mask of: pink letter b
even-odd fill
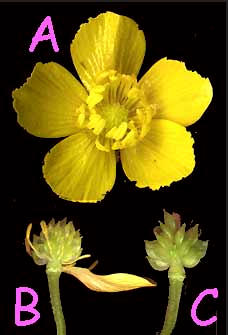
[[[40,313],[35,309],[34,308],[36,305],[38,301],[38,296],[36,292],[32,289],[27,287],[18,287],[20,288],[16,288],[16,295],[15,314],[15,324],[18,326],[25,326],[30,325],[36,322],[40,317]],[[29,305],[23,306],[21,304],[21,293],[24,292],[31,294],[33,299],[32,301]],[[20,320],[20,315],[21,311],[24,311],[32,313],[34,315],[32,319],[23,321]]]

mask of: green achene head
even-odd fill
[[[45,221],[41,221],[40,225],[42,230],[39,236],[33,234],[33,243],[30,242],[30,233],[32,226],[29,224],[26,235],[26,247],[27,251],[32,257],[34,261],[37,265],[42,265],[46,264],[50,268],[62,270],[61,269],[62,266],[70,265],[74,265],[76,261],[82,258],[89,257],[90,255],[81,256],[82,251],[81,244],[81,238],[79,230],[75,230],[74,226],[72,222],[67,222],[66,218],[56,223],[53,218],[47,225]]]
[[[205,256],[207,250],[208,242],[199,240],[198,224],[186,231],[185,232],[186,224],[181,225],[180,216],[174,213],[172,215],[164,210],[164,223],[160,222],[160,226],[154,227],[154,233],[156,237],[156,240],[150,241],[145,241],[145,245],[147,254],[147,258],[153,269],[161,271],[167,269],[170,267],[182,267],[191,268],[197,265],[201,259]]]

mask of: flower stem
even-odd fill
[[[163,328],[160,335],[170,335],[172,332],[175,326],[177,318],[182,289],[184,277],[183,279],[179,278],[169,278],[169,284],[170,282],[169,289],[169,293],[168,304],[164,323]]]
[[[65,321],[62,309],[60,295],[59,284],[59,280],[61,272],[54,272],[46,270],[48,281],[50,295],[52,308],[55,321],[57,330],[57,335],[66,335],[66,328]]]

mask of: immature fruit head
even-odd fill
[[[164,210],[164,224],[160,222],[160,226],[154,227],[154,232],[157,240],[149,241],[145,241],[145,246],[147,254],[147,258],[151,266],[156,270],[162,271],[167,269],[170,267],[184,267],[191,268],[195,266],[199,263],[200,259],[204,257],[207,251],[208,241],[202,241],[198,239],[199,235],[198,228],[198,224],[186,231],[185,230],[185,224],[181,225],[180,216],[174,213],[171,215]]]

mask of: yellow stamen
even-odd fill
[[[27,228],[26,233],[26,239],[25,239],[28,244],[26,246],[26,250],[31,256],[31,252],[28,248],[28,246],[29,245],[33,251],[37,254],[38,257],[40,257],[40,253],[38,251],[33,245],[30,240],[30,235],[32,227],[32,224],[30,223]]]
[[[98,263],[98,260],[95,261],[90,265],[88,269],[91,271],[92,270],[93,270]]]
[[[42,231],[46,239],[50,253],[51,254],[52,254],[52,250],[51,246],[49,242],[48,235],[48,229],[45,221],[41,221],[40,224]]]
[[[81,260],[82,259],[91,257],[91,255],[90,254],[87,254],[83,255],[78,258],[77,259],[77,260]]]

